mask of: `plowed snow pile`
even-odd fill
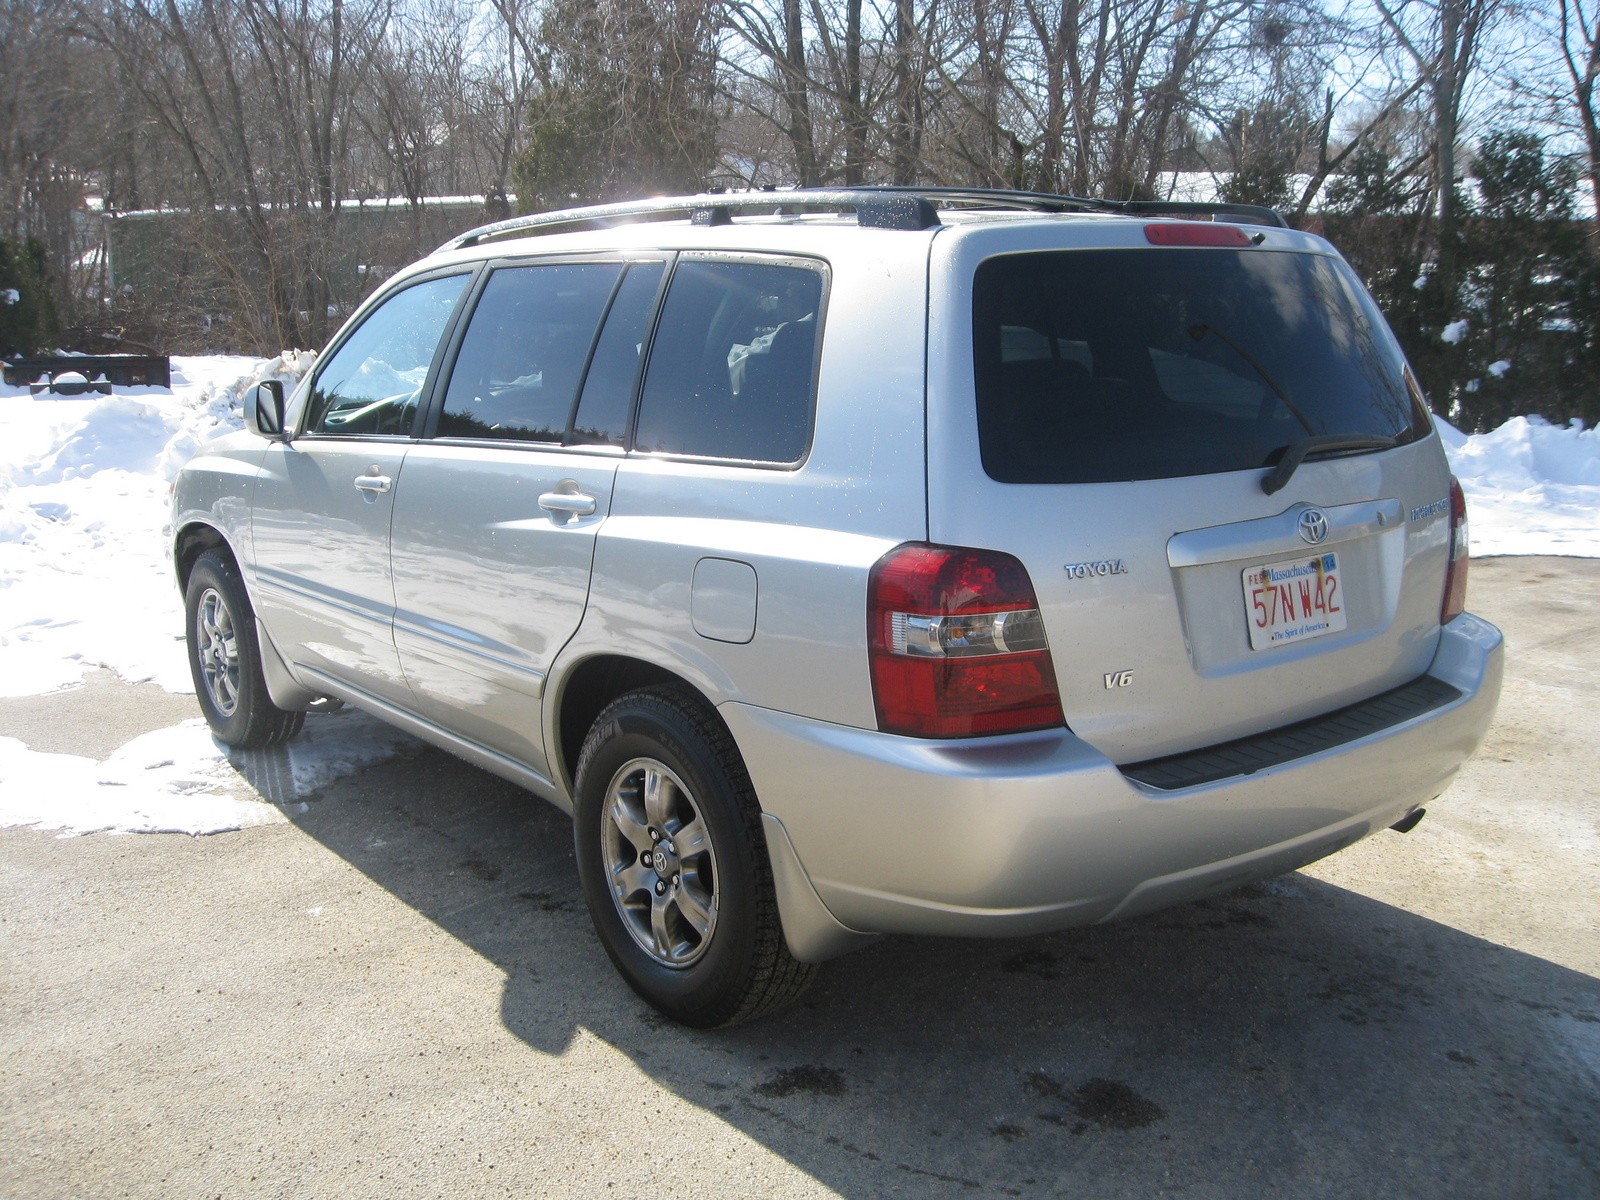
[[[1436,417],[1449,459],[1467,495],[1472,553],[1476,555],[1550,555],[1600,558],[1600,429],[1583,429],[1578,423],[1558,427],[1538,417],[1516,417],[1490,433],[1466,436]]]

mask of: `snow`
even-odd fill
[[[1503,377],[1512,367],[1512,363],[1508,360],[1501,359],[1490,364],[1487,368],[1488,372],[1493,376],[1497,378]]]
[[[1437,416],[1434,421],[1467,499],[1471,553],[1482,556],[1538,554],[1600,558],[1600,429],[1584,429],[1578,422],[1558,427],[1538,417],[1518,417],[1483,435],[1464,435]]]
[[[1446,325],[1441,333],[1441,340],[1450,344],[1458,344],[1464,340],[1470,323],[1465,318]]]
[[[111,396],[29,396],[26,388],[0,387],[0,696],[27,696],[76,687],[90,670],[107,667],[128,682],[152,682],[174,693],[193,691],[183,647],[183,608],[166,552],[171,478],[206,441],[241,427],[244,390],[261,378],[295,379],[310,366],[312,355],[292,352],[271,360],[224,357],[174,358],[173,388],[122,388]],[[104,830],[209,833],[284,819],[283,809],[331,779],[391,755],[413,741],[361,713],[309,718],[306,731],[288,747],[256,754],[228,754],[197,719],[132,741],[104,761],[32,751],[14,738],[0,737],[0,825],[34,825],[71,834]],[[246,797],[245,780],[273,804]]]
[[[310,355],[292,355],[267,361],[224,357],[176,359],[172,388],[126,387],[109,396],[31,398],[23,387],[0,389],[0,696],[32,695],[74,686],[93,668],[106,667],[130,682],[152,681],[172,692],[191,690],[182,646],[183,608],[167,558],[169,481],[202,443],[241,426],[240,397],[258,377],[296,378],[310,363]]]
[[[111,396],[30,396],[26,388],[0,387],[0,696],[23,697],[78,687],[88,671],[105,667],[129,682],[149,682],[182,694],[192,690],[184,652],[182,604],[167,557],[169,483],[183,463],[209,440],[242,427],[242,394],[260,378],[296,379],[310,367],[312,355],[292,352],[268,361],[230,357],[175,358],[172,388],[118,388]],[[35,752],[14,739],[0,737],[0,825],[33,825],[75,834],[99,830],[212,832],[282,819],[311,789],[414,744],[367,716],[350,712],[311,716],[301,737],[274,751],[231,755],[211,739],[198,719],[134,740],[103,761]],[[1487,434],[1469,436],[1436,419],[1450,461],[1468,496],[1473,553],[1480,555],[1547,554],[1600,557],[1600,433],[1580,426],[1557,427],[1537,418],[1518,418]],[[244,780],[271,803],[248,797]]]
[[[343,207],[351,210],[368,209],[454,208],[482,208],[486,202],[486,196],[463,194],[419,197],[415,200],[405,197],[380,197],[342,201]],[[118,220],[155,218],[189,212],[187,208],[142,209],[106,213],[111,217]],[[90,197],[88,205],[92,210],[104,211],[103,198]],[[514,212],[517,202],[516,193],[510,193],[504,198]]]
[[[345,711],[308,721],[303,733],[281,748],[250,753],[230,752],[214,740],[199,717],[133,739],[100,763],[89,757],[35,752],[13,737],[0,737],[0,826],[32,826],[70,836],[99,832],[180,832],[198,836],[283,821],[310,808],[301,798],[333,780],[390,757],[414,740],[362,713]],[[238,795],[242,775],[266,801]]]

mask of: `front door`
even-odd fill
[[[460,273],[428,279],[402,288],[384,300],[319,362],[311,383],[298,435],[289,443],[274,443],[264,460],[252,507],[256,607],[277,649],[293,664],[320,672],[357,689],[409,707],[411,700],[393,642],[394,595],[389,558],[389,537],[393,506],[420,406],[443,333],[470,277]]]

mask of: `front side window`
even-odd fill
[[[1313,435],[1367,435],[1405,442],[1427,435],[1428,424],[1406,381],[1405,362],[1392,334],[1350,269],[1334,257],[1310,253],[1220,249],[1154,249],[1050,252],[997,257],[979,266],[974,285],[974,359],[981,454],[986,473],[1001,483],[1073,483],[1177,477],[1270,466],[1292,445]]]
[[[824,283],[823,268],[809,264],[692,260],[681,261],[671,278],[655,334],[641,394],[635,441],[637,450],[776,464],[793,464],[803,458],[810,441]]]
[[[309,404],[305,430],[310,433],[336,435],[408,435],[439,340],[470,276],[463,274],[436,278],[412,285],[384,300],[318,369]]]
[[[560,443],[564,437],[598,326],[625,267],[620,263],[561,263],[500,268],[493,272],[473,312],[448,384],[437,436]]]

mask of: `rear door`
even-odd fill
[[[956,253],[945,267],[974,281],[943,294],[970,298],[934,318],[949,323],[929,340],[944,351],[930,374],[930,530],[932,541],[1004,549],[1023,561],[1038,593],[1069,727],[1118,762],[1155,757],[1278,727],[1397,686],[1426,670],[1436,643],[1448,515],[1434,504],[1449,493],[1445,461],[1392,335],[1349,269],[1322,244],[1284,230],[1219,237],[1232,245],[1152,245],[1140,223],[1116,222],[1089,248],[1005,254]],[[1262,482],[1292,446],[1328,434],[1372,440],[1313,455],[1270,495]]]
[[[449,729],[543,773],[548,771],[539,721],[545,676],[555,655],[576,630],[586,605],[596,535],[607,516],[636,384],[641,348],[665,267],[665,260],[502,263],[489,272],[461,338],[429,435],[411,451],[394,513],[391,547],[396,605],[395,642],[419,712]]]

